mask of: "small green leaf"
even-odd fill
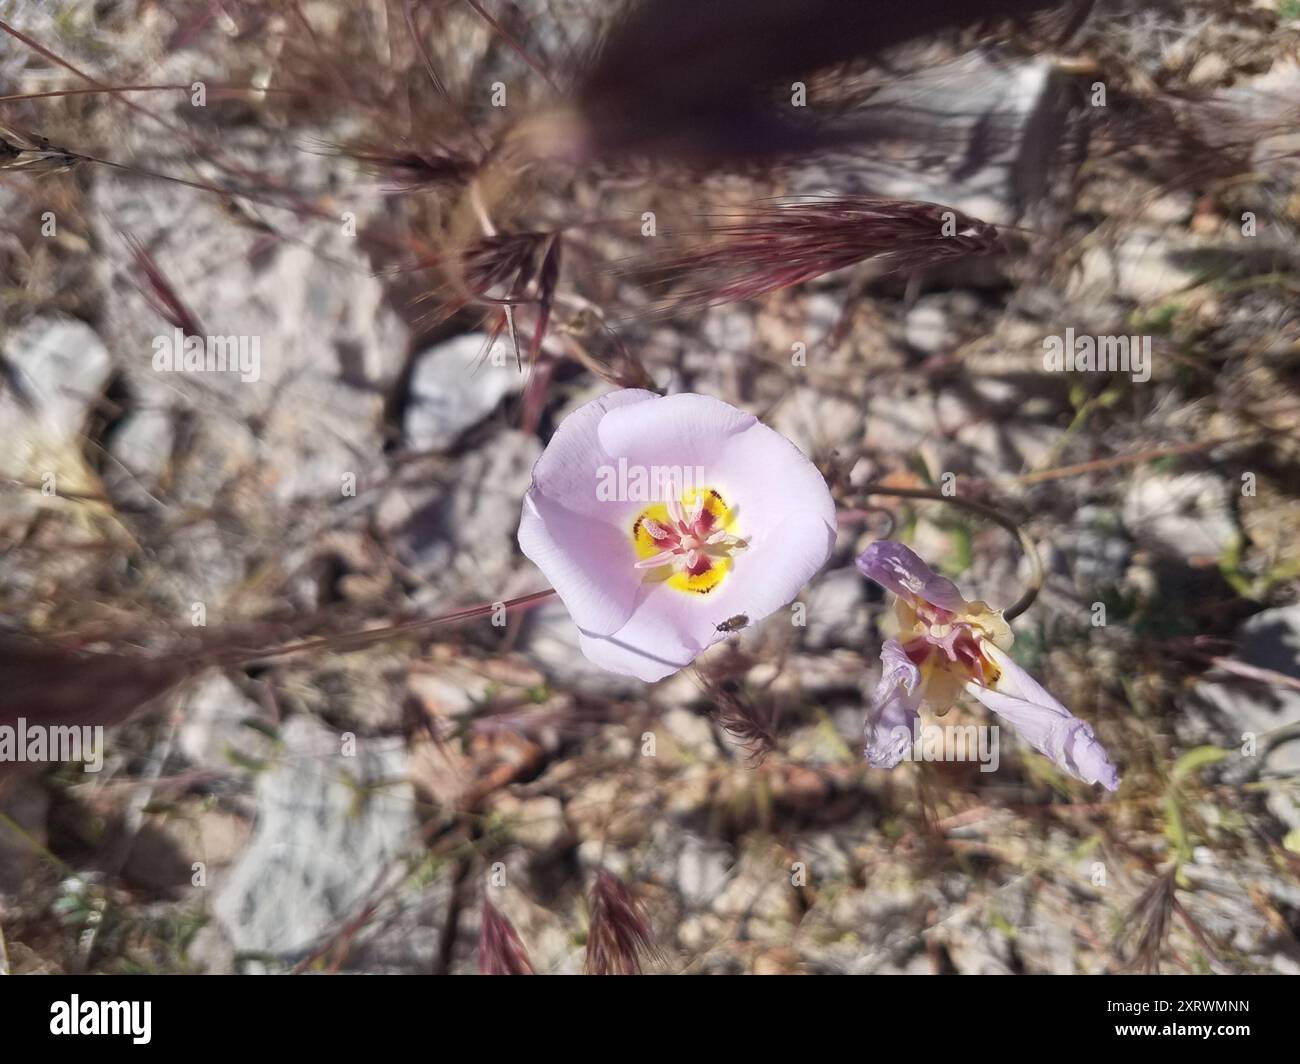
[[[1212,745],[1205,745],[1193,749],[1183,754],[1175,764],[1171,774],[1172,780],[1176,783],[1180,782],[1200,769],[1223,760],[1228,754],[1228,750]]]

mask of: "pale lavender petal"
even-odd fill
[[[686,594],[667,586],[654,586],[638,604],[626,627],[614,633],[585,632],[584,652],[602,666],[653,681],[678,669],[728,634],[718,626],[742,614],[751,626],[789,603],[824,566],[834,546],[837,529],[834,503],[823,479],[810,460],[784,437],[742,412],[708,397],[679,395],[642,407],[627,407],[601,422],[601,438],[609,448],[627,448],[630,460],[701,467],[702,486],[718,490],[736,517],[735,531],[748,545],[732,555],[732,568],[715,591],[706,595]],[[639,449],[644,439],[658,439],[658,451],[651,455]],[[664,420],[657,412],[669,406]]]
[[[1003,651],[985,640],[982,651],[999,667],[1000,674],[992,689],[971,682],[966,685],[967,690],[997,714],[1010,722],[1027,742],[1065,772],[1090,784],[1099,783],[1109,791],[1115,791],[1119,784],[1119,775],[1090,725],[1071,714]]]
[[[574,410],[561,421],[534,467],[529,496],[543,495],[561,503],[566,509],[591,516],[610,524],[622,524],[630,505],[626,502],[613,506],[599,497],[598,490],[602,470],[616,467],[616,457],[601,446],[599,429],[602,423],[611,414],[634,407],[655,407],[660,399],[654,392],[638,389],[624,389],[611,392]]]
[[[752,624],[793,601],[805,584],[823,568],[834,547],[837,531],[834,503],[824,480],[812,462],[791,442],[760,422],[732,437],[714,466],[710,485],[720,491],[734,512],[737,532],[749,546],[733,555],[733,570],[708,604],[717,621],[744,613]]]
[[[687,666],[714,641],[723,637],[716,629],[710,619],[712,615],[697,609],[701,605],[666,584],[650,585],[642,600],[623,627],[604,637],[579,629],[580,645],[586,657],[597,665],[614,672],[634,676],[646,682],[655,682]]]
[[[953,612],[960,612],[966,603],[959,590],[950,580],[934,573],[922,559],[905,545],[893,541],[881,540],[871,544],[857,560],[857,567],[867,577],[896,595],[909,605],[915,607],[920,600]]]
[[[791,514],[804,513],[819,519],[832,529],[837,527],[835,505],[823,477],[811,460],[790,441],[764,424],[755,421],[750,427],[729,436],[708,472],[715,482],[709,485],[717,488],[734,508],[738,524],[745,535],[754,538],[779,532],[782,521]]]
[[[687,393],[658,398],[652,403],[622,405],[599,421],[600,446],[609,454],[645,468],[704,465],[710,474],[728,438],[758,423],[755,416],[709,396]]]
[[[566,417],[536,468],[520,527],[520,547],[547,575],[579,627],[584,654],[601,666],[652,682],[681,668],[727,633],[719,627],[741,613],[754,623],[790,602],[828,559],[836,535],[835,507],[820,473],[797,448],[749,414],[707,396],[683,395],[660,398],[645,391],[614,392]],[[731,569],[714,592],[699,594],[644,579],[629,528],[648,500],[601,500],[596,488],[602,467],[618,466],[661,487],[651,470],[681,470],[676,489],[714,488],[735,514],[734,532],[745,544],[733,552]]]
[[[913,743],[915,725],[919,719],[918,711],[922,698],[920,673],[896,640],[888,640],[883,645],[881,655],[882,673],[873,696],[865,727],[866,756],[872,767],[892,769],[900,763]]]
[[[579,627],[597,634],[609,634],[627,622],[642,588],[641,573],[633,567],[637,557],[628,529],[639,505],[623,501],[603,502],[596,494],[600,468],[610,466],[614,460],[599,445],[598,426],[609,411],[644,403],[657,397],[648,391],[630,389],[612,392],[577,409],[562,421],[534,468],[532,484],[525,498],[518,535],[521,550],[547,577]]]
[[[715,592],[707,595],[686,594],[665,584],[648,584],[625,626],[601,638],[591,630],[580,632],[583,650],[591,660],[604,667],[652,682],[687,665],[706,649],[728,636],[723,623],[743,614],[750,626],[790,602],[825,562],[833,546],[834,532],[820,517],[796,513],[783,522],[777,535],[736,555],[735,566]]]
[[[691,604],[703,607],[710,624],[714,625],[742,613],[752,624],[791,603],[803,588],[824,566],[834,547],[837,529],[821,513],[805,510],[791,513],[780,520],[774,527],[751,530],[746,525],[740,528],[741,533],[750,537],[749,546],[733,554],[733,568],[715,592]]]
[[[623,626],[631,615],[643,586],[641,571],[634,568],[637,556],[629,534],[623,529],[571,511],[547,497],[530,491],[525,500],[517,538],[523,553],[542,571],[579,627],[597,634],[608,634]]]

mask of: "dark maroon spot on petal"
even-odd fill
[[[919,666],[925,662],[933,647],[929,640],[924,637],[920,637],[908,643],[904,648],[904,652],[914,665]]]

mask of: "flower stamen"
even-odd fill
[[[661,579],[680,591],[706,595],[719,585],[731,567],[734,553],[745,548],[748,541],[733,533],[734,515],[718,490],[697,487],[680,494],[671,482],[664,482],[662,503],[654,504],[641,513],[633,524],[632,535],[639,557],[634,568],[650,571],[649,579]]]

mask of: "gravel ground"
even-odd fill
[[[518,2],[499,33],[462,4],[410,37],[396,3],[316,3],[292,4],[8,3],[0,17],[102,84],[183,86],[178,90],[0,102],[0,123],[48,138],[0,173],[0,423],[4,429],[0,535],[0,669],[11,713],[109,725],[103,767],[0,764],[0,962],[13,971],[479,971],[484,916],[505,915],[537,972],[581,973],[600,928],[600,872],[616,875],[641,908],[655,949],[635,951],[645,970],[681,973],[1300,973],[1300,482],[1298,468],[1300,20],[1294,5],[1095,6],[1063,42],[1040,27],[917,43],[888,77],[864,63],[808,80],[816,106],[921,105],[946,119],[923,153],[837,147],[782,164],[697,172],[655,154],[630,166],[538,167],[471,187],[427,176],[403,191],[355,158],[360,146],[410,150],[474,136],[502,144],[547,108],[617,4]],[[558,601],[382,640],[248,661],[269,648],[522,596],[546,586],[515,540],[533,464],[567,412],[619,384],[708,393],[751,411],[796,443],[825,473],[846,516],[828,566],[797,600],[656,685],[604,672],[584,659]],[[1003,529],[952,505],[878,497],[863,514],[862,485],[884,482],[993,504],[1038,544],[1046,575],[1034,606],[1015,621],[1017,659],[1097,731],[1125,776],[1117,795],[1070,780],[1004,730],[998,771],[943,760],[872,770],[862,758],[863,714],[877,681],[886,604],[852,562],[888,526],[973,596],[1005,607],[1031,579],[1020,545]],[[916,268],[866,261],[739,302],[667,294],[643,273],[690,239],[705,217],[777,196],[826,193],[935,201],[1002,227],[1001,252]],[[469,298],[450,251],[479,230],[567,233],[552,320],[535,353],[536,301],[516,310],[519,353],[497,307]],[[1071,335],[1146,337],[1149,373],[1047,372],[1047,338]],[[178,329],[257,341],[243,374],[160,371],[156,354]],[[10,36],[0,43],[0,96],[88,85]],[[963,700],[943,723],[990,724],[982,706]],[[18,633],[39,640],[49,658],[8,647]],[[770,725],[761,751],[736,718]],[[457,105],[442,105],[426,58]]]

